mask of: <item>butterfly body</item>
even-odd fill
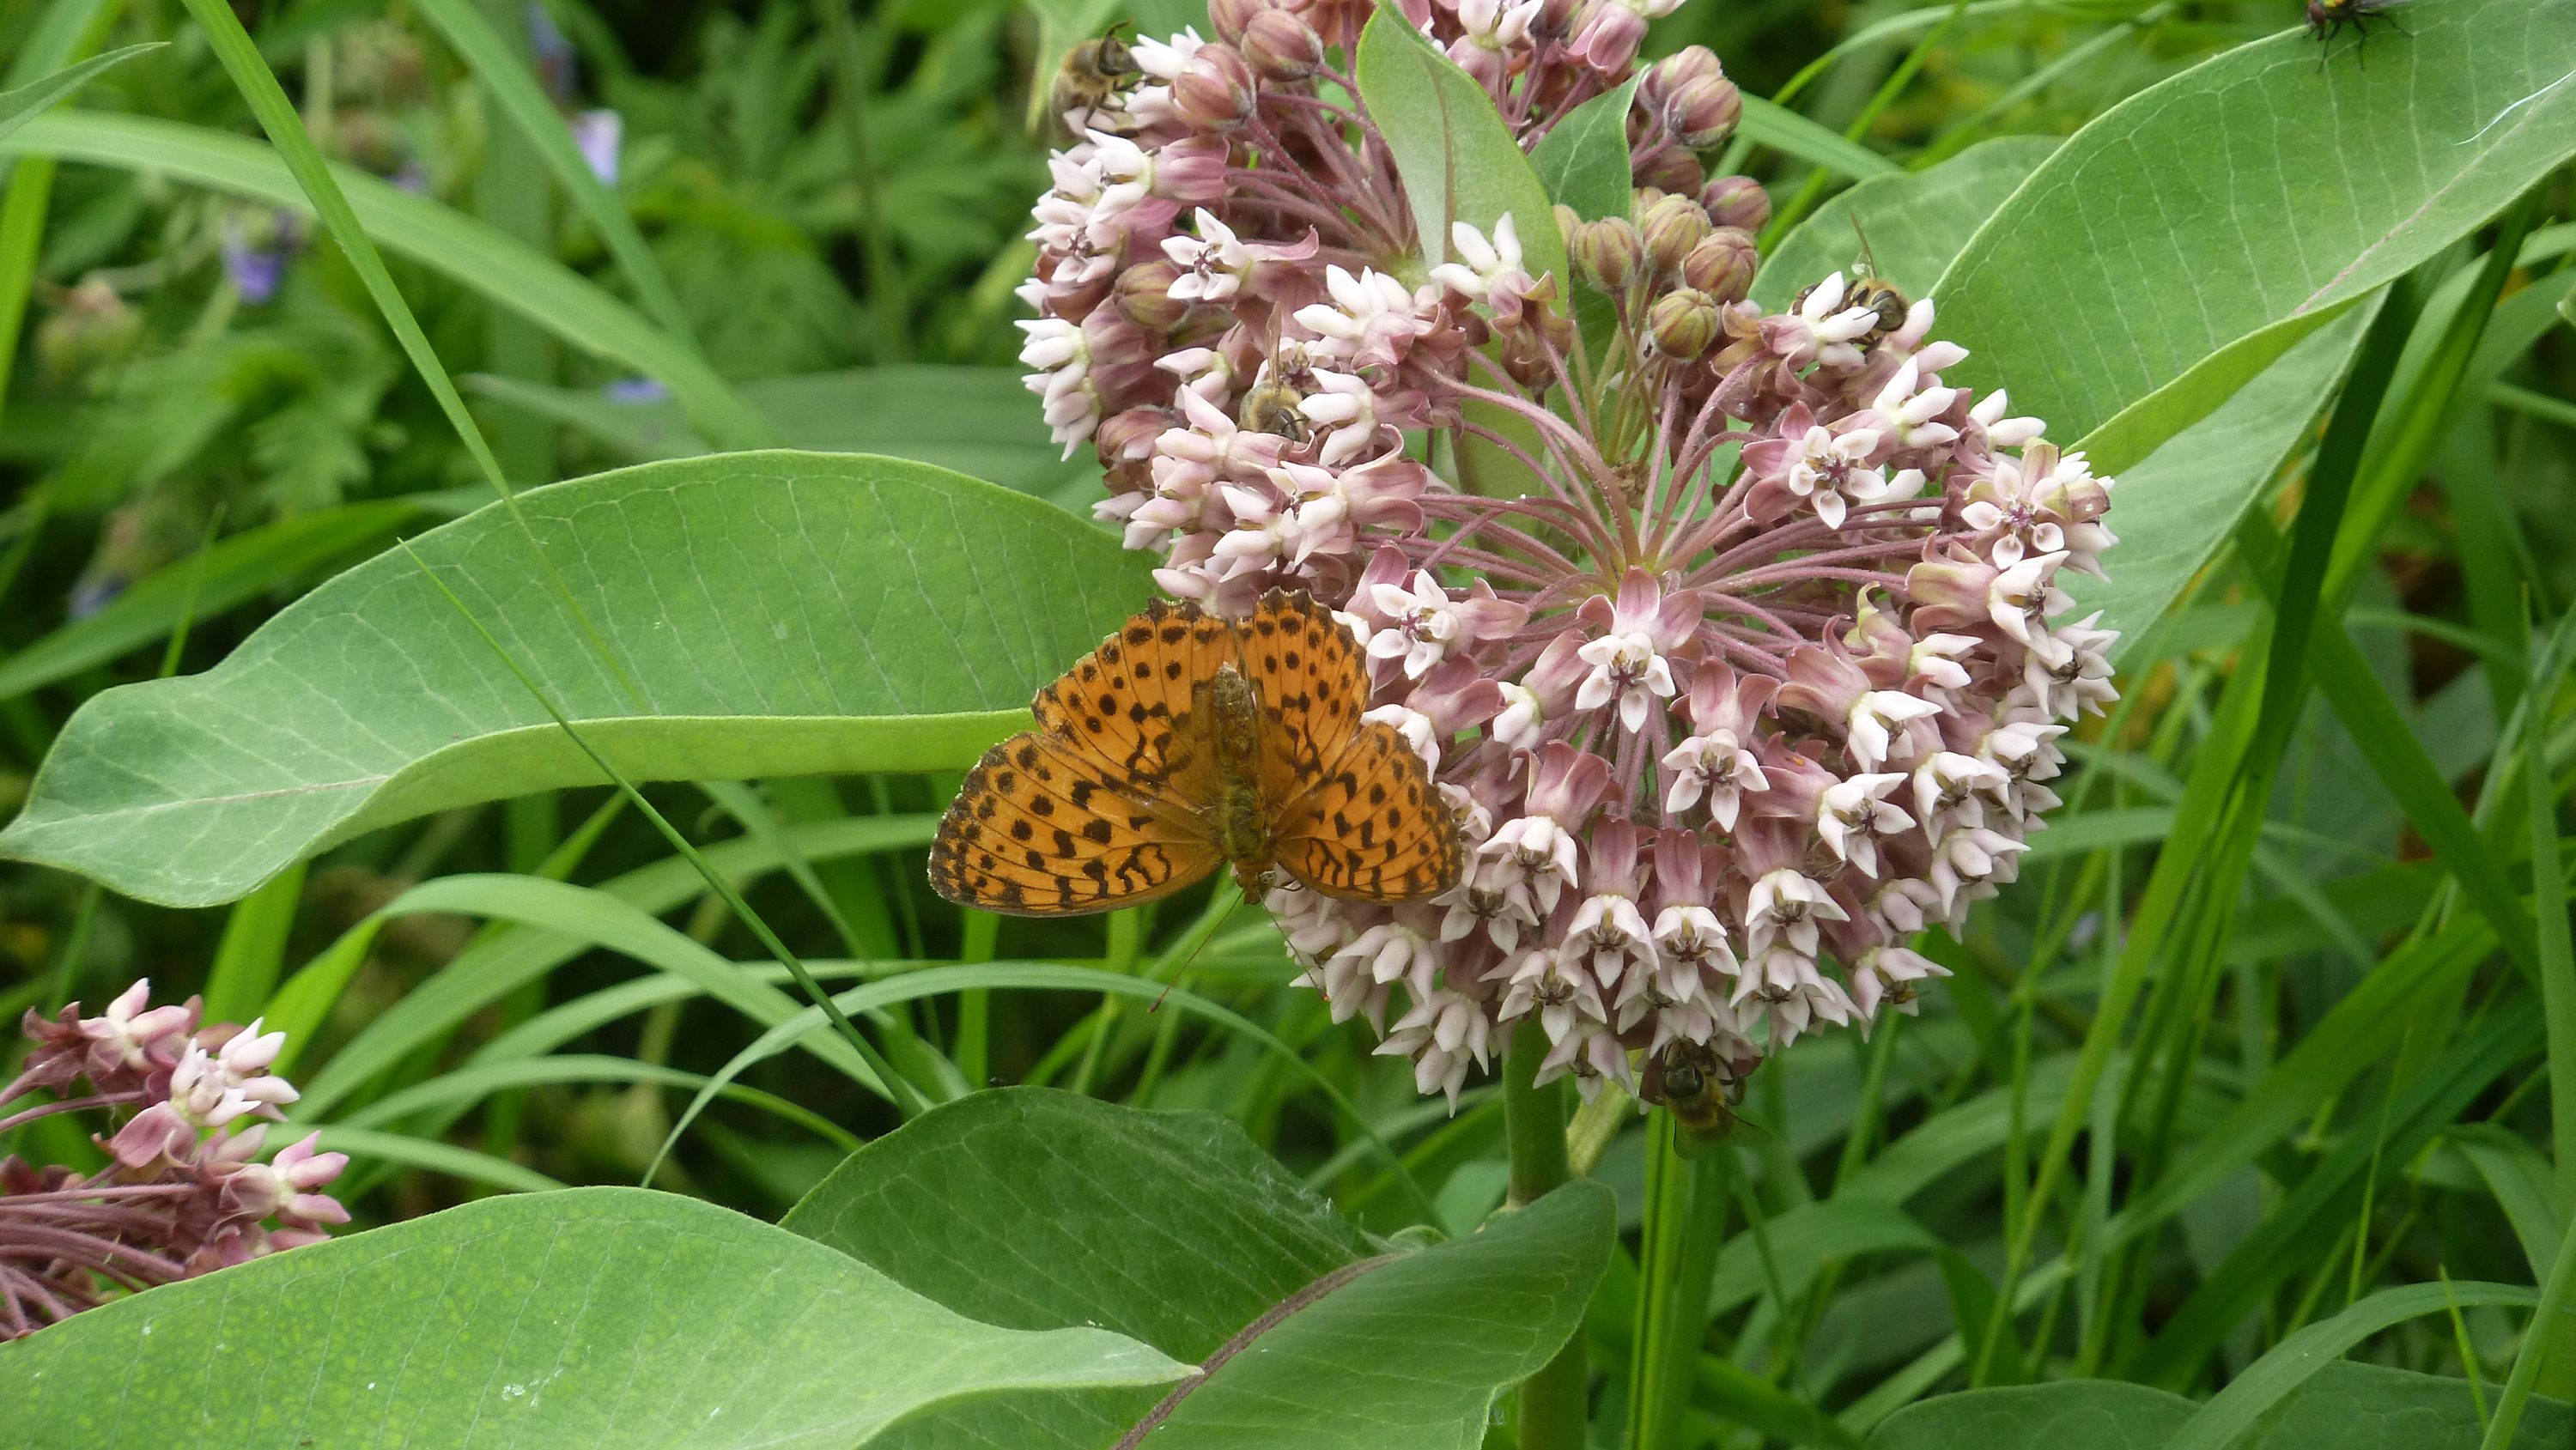
[[[932,846],[930,881],[947,900],[1012,915],[1071,915],[1132,905],[1180,891],[1227,865],[1254,900],[1281,874],[1329,896],[1380,903],[1424,901],[1456,885],[1465,845],[1425,763],[1391,724],[1368,720],[1366,660],[1354,636],[1310,595],[1273,592],[1239,623],[1161,601],[1133,618],[1032,702],[1039,728],[996,745],[967,777]]]

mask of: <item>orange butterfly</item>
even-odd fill
[[[940,895],[959,904],[1024,917],[1077,914],[1133,905],[1184,890],[1230,862],[1247,897],[1259,901],[1273,866],[1327,896],[1377,903],[1420,902],[1454,887],[1463,868],[1463,838],[1421,758],[1391,724],[1362,721],[1369,685],[1357,638],[1308,594],[1271,591],[1241,623],[1157,600],[1033,701],[1039,728],[994,746],[967,776],[932,845],[928,876]]]

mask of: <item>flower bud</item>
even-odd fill
[[[1262,77],[1290,83],[1311,76],[1324,65],[1326,48],[1322,39],[1300,15],[1281,9],[1265,9],[1254,15],[1246,28],[1241,43],[1243,57]]]
[[[1682,287],[1659,298],[1649,312],[1648,333],[1659,353],[1684,361],[1695,359],[1707,350],[1719,332],[1720,312],[1716,299],[1701,291]]]
[[[1228,45],[1241,46],[1249,26],[1258,15],[1269,8],[1268,0],[1209,0],[1208,11],[1211,29],[1217,39]]]
[[[1667,147],[1636,172],[1637,179],[1643,183],[1687,197],[1698,192],[1705,178],[1703,169],[1693,153],[1676,144]]]
[[[1118,275],[1111,297],[1121,317],[1157,335],[1167,333],[1189,312],[1191,303],[1170,296],[1170,287],[1181,273],[1177,265],[1160,257],[1131,266]]]
[[[1570,252],[1583,221],[1579,213],[1569,206],[1559,203],[1552,206],[1552,213],[1559,231],[1562,243]]]
[[[1640,218],[1637,227],[1647,255],[1658,275],[1671,274],[1710,232],[1708,214],[1686,196],[1668,195],[1655,202]]]
[[[1757,232],[1769,221],[1772,211],[1770,199],[1759,183],[1748,177],[1739,175],[1718,178],[1709,182],[1700,194],[1702,207],[1717,225],[1738,228],[1748,232]]]
[[[1256,79],[1242,55],[1227,45],[1212,43],[1199,47],[1171,86],[1173,106],[1182,119],[1195,127],[1208,130],[1229,130],[1241,125],[1252,114],[1256,101]]]
[[[1741,113],[1741,98],[1733,84],[1725,79],[1716,56],[1705,47],[1692,46],[1656,64],[1641,84],[1637,98],[1639,107],[1650,108],[1668,133],[1685,148],[1702,151],[1723,142],[1733,130]]]
[[[1645,247],[1637,228],[1625,219],[1609,218],[1581,224],[1576,230],[1573,246],[1575,263],[1584,282],[1598,290],[1611,293],[1623,292],[1644,266]]]
[[[1685,283],[1723,303],[1736,302],[1746,296],[1759,265],[1759,255],[1752,235],[1733,226],[1717,226],[1685,259],[1680,273]]]

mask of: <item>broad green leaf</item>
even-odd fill
[[[1499,1393],[1542,1367],[1573,1334],[1613,1247],[1616,1207],[1609,1189],[1578,1179],[1470,1235],[1369,1269],[1265,1330],[1203,1380],[1194,1382],[1148,1443],[1173,1450],[1296,1444],[1309,1450],[1472,1450],[1483,1443],[1490,1408]]]
[[[127,655],[168,635],[186,609],[202,622],[270,591],[292,589],[325,568],[374,552],[423,513],[412,501],[384,499],[286,517],[222,539],[202,554],[183,557],[136,582],[91,616],[64,625],[0,661],[0,700],[17,696]]]
[[[2324,1366],[2283,1403],[2273,1409],[2241,1444],[2244,1450],[2478,1450],[2484,1439],[2477,1408],[2466,1380],[2338,1359]],[[2563,1402],[2535,1397],[2527,1401],[2524,1416],[2511,1443],[2515,1450],[2560,1450],[2576,1441],[2576,1414]]]
[[[1018,1087],[976,1093],[934,1109],[855,1153],[780,1223],[860,1259],[915,1292],[980,1322],[1027,1330],[1093,1322],[1185,1360],[1203,1360],[1246,1324],[1311,1281],[1372,1252],[1365,1238],[1226,1119],[1206,1112],[1144,1112],[1053,1089]]]
[[[1868,1450],[2143,1450],[2160,1450],[2175,1429],[2188,1419],[2196,1407],[2181,1396],[2135,1384],[2096,1380],[2069,1380],[2043,1384],[1964,1391],[1919,1402],[1891,1414],[1865,1441]]]
[[[916,1293],[977,1321],[1020,1330],[1092,1325],[1130,1336],[1185,1362],[1203,1361],[1246,1325],[1311,1282],[1372,1252],[1357,1228],[1300,1185],[1230,1121],[1211,1114],[1145,1112],[1047,1088],[1014,1088],[974,1094],[933,1110],[851,1156],[780,1224],[854,1256]],[[905,1431],[903,1444],[1109,1445],[1161,1397],[1156,1391],[1100,1391],[959,1408]]]
[[[1766,256],[1750,295],[1768,310],[1786,309],[1798,291],[1839,270],[1849,276],[1865,234],[1879,274],[1914,299],[1927,296],[1974,233],[2061,144],[2055,137],[2015,136],[1985,141],[1921,172],[1894,171],[1869,177],[1822,203]]]
[[[27,85],[0,93],[0,137],[5,137],[27,124],[50,106],[70,94],[99,73],[143,53],[160,48],[168,42],[151,42],[129,46],[84,60]]]
[[[766,423],[686,345],[676,342],[595,283],[477,219],[352,168],[334,165],[331,172],[368,237],[529,318],[576,346],[662,381],[708,433],[740,448],[767,441]],[[158,175],[309,214],[311,202],[269,146],[212,130],[143,117],[73,111],[41,117],[0,142],[0,154],[43,155]]]
[[[121,892],[163,904],[204,905],[239,897],[291,862],[380,825],[441,809],[547,788],[598,783],[595,769],[476,630],[488,627],[630,779],[653,780],[960,768],[1026,720],[1026,701],[1145,598],[1146,567],[1109,537],[1035,500],[929,466],[876,457],[764,452],[648,465],[523,493],[516,512],[495,504],[337,577],[270,620],[221,665],[199,676],[123,687],[92,698],[65,727],[0,851],[90,875]],[[474,612],[467,620],[422,572],[425,564]],[[597,638],[570,616],[551,574],[580,606]],[[642,699],[630,695],[599,651],[603,643]]]
[[[1636,90],[1644,78],[1642,71],[1626,83],[1589,100],[1556,122],[1529,155],[1530,164],[1552,202],[1570,207],[1585,220],[1630,216],[1635,191],[1626,126]]]
[[[10,1406],[10,1437],[32,1445],[177,1443],[311,1447],[798,1446],[835,1450],[869,1443],[904,1415],[1012,1390],[1168,1383],[1186,1368],[1139,1343],[1095,1328],[1024,1332],[977,1324],[905,1290],[865,1264],[781,1229],[696,1200],[635,1189],[597,1188],[494,1198],[134,1295],[0,1348],[0,1399]]]
[[[2101,610],[2101,627],[2121,630],[2124,643],[2139,639],[2217,552],[2290,455],[2312,439],[2315,421],[2366,330],[2369,309],[2355,307],[2303,339],[2214,410],[2178,431],[2119,473],[2108,522],[2123,542],[2103,557],[2109,581],[2075,573],[2062,576],[2079,615]],[[2016,412],[2030,404],[2017,383],[2012,387]]]
[[[1981,230],[1936,289],[1943,302],[1941,333],[1975,352],[1955,373],[1958,381],[2013,390],[2017,411],[2047,417],[2057,438],[2081,441],[2100,471],[2120,473],[2221,402],[2317,326],[2489,218],[2576,150],[2576,26],[2528,0],[2452,0],[2410,11],[2411,38],[2372,49],[2370,66],[2321,62],[2313,40],[2291,31],[2234,50],[2123,101],[2072,137]]]
[[[1897,171],[1895,163],[1794,111],[1758,96],[1743,95],[1739,136],[1847,177],[1866,178]]]
[[[2413,1318],[2445,1313],[2449,1307],[2530,1306],[2538,1303],[2538,1292],[2527,1287],[2465,1281],[2411,1284],[2372,1293],[2332,1316],[2289,1335],[2235,1377],[2166,1442],[2166,1450],[2229,1450],[2269,1411],[2348,1350],[2376,1333]],[[2388,1443],[2384,1434],[2283,1443],[2353,1448]],[[2470,1410],[2466,1381],[2452,1382],[2463,1411]],[[2405,1440],[2409,1446],[2429,1443],[2429,1438]]]
[[[1550,196],[1484,90],[1390,6],[1381,5],[1368,21],[1359,46],[1357,80],[1370,116],[1394,155],[1415,218],[1422,264],[1438,264],[1449,256],[1451,222],[1464,220],[1490,236],[1502,215],[1512,215],[1527,271],[1534,277],[1556,276],[1562,298],[1571,286],[1562,238],[1555,223]]]

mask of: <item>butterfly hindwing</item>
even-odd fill
[[[1274,591],[1264,596],[1250,618],[1239,625],[1242,672],[1254,683],[1263,705],[1261,791],[1275,812],[1284,811],[1330,769],[1356,737],[1368,696],[1366,659],[1353,633],[1310,595]]]
[[[1303,884],[1332,897],[1380,903],[1425,901],[1455,886],[1464,866],[1464,845],[1452,813],[1422,759],[1393,725],[1370,721],[1361,725],[1332,767],[1293,798],[1275,823],[1279,864]]]
[[[1193,817],[1150,792],[1136,790],[1070,740],[1031,731],[997,745],[969,772],[933,843],[928,871],[935,890],[953,902],[1005,914],[1039,916],[1086,913],[1150,901],[1183,889],[1212,873],[1223,858]]]

